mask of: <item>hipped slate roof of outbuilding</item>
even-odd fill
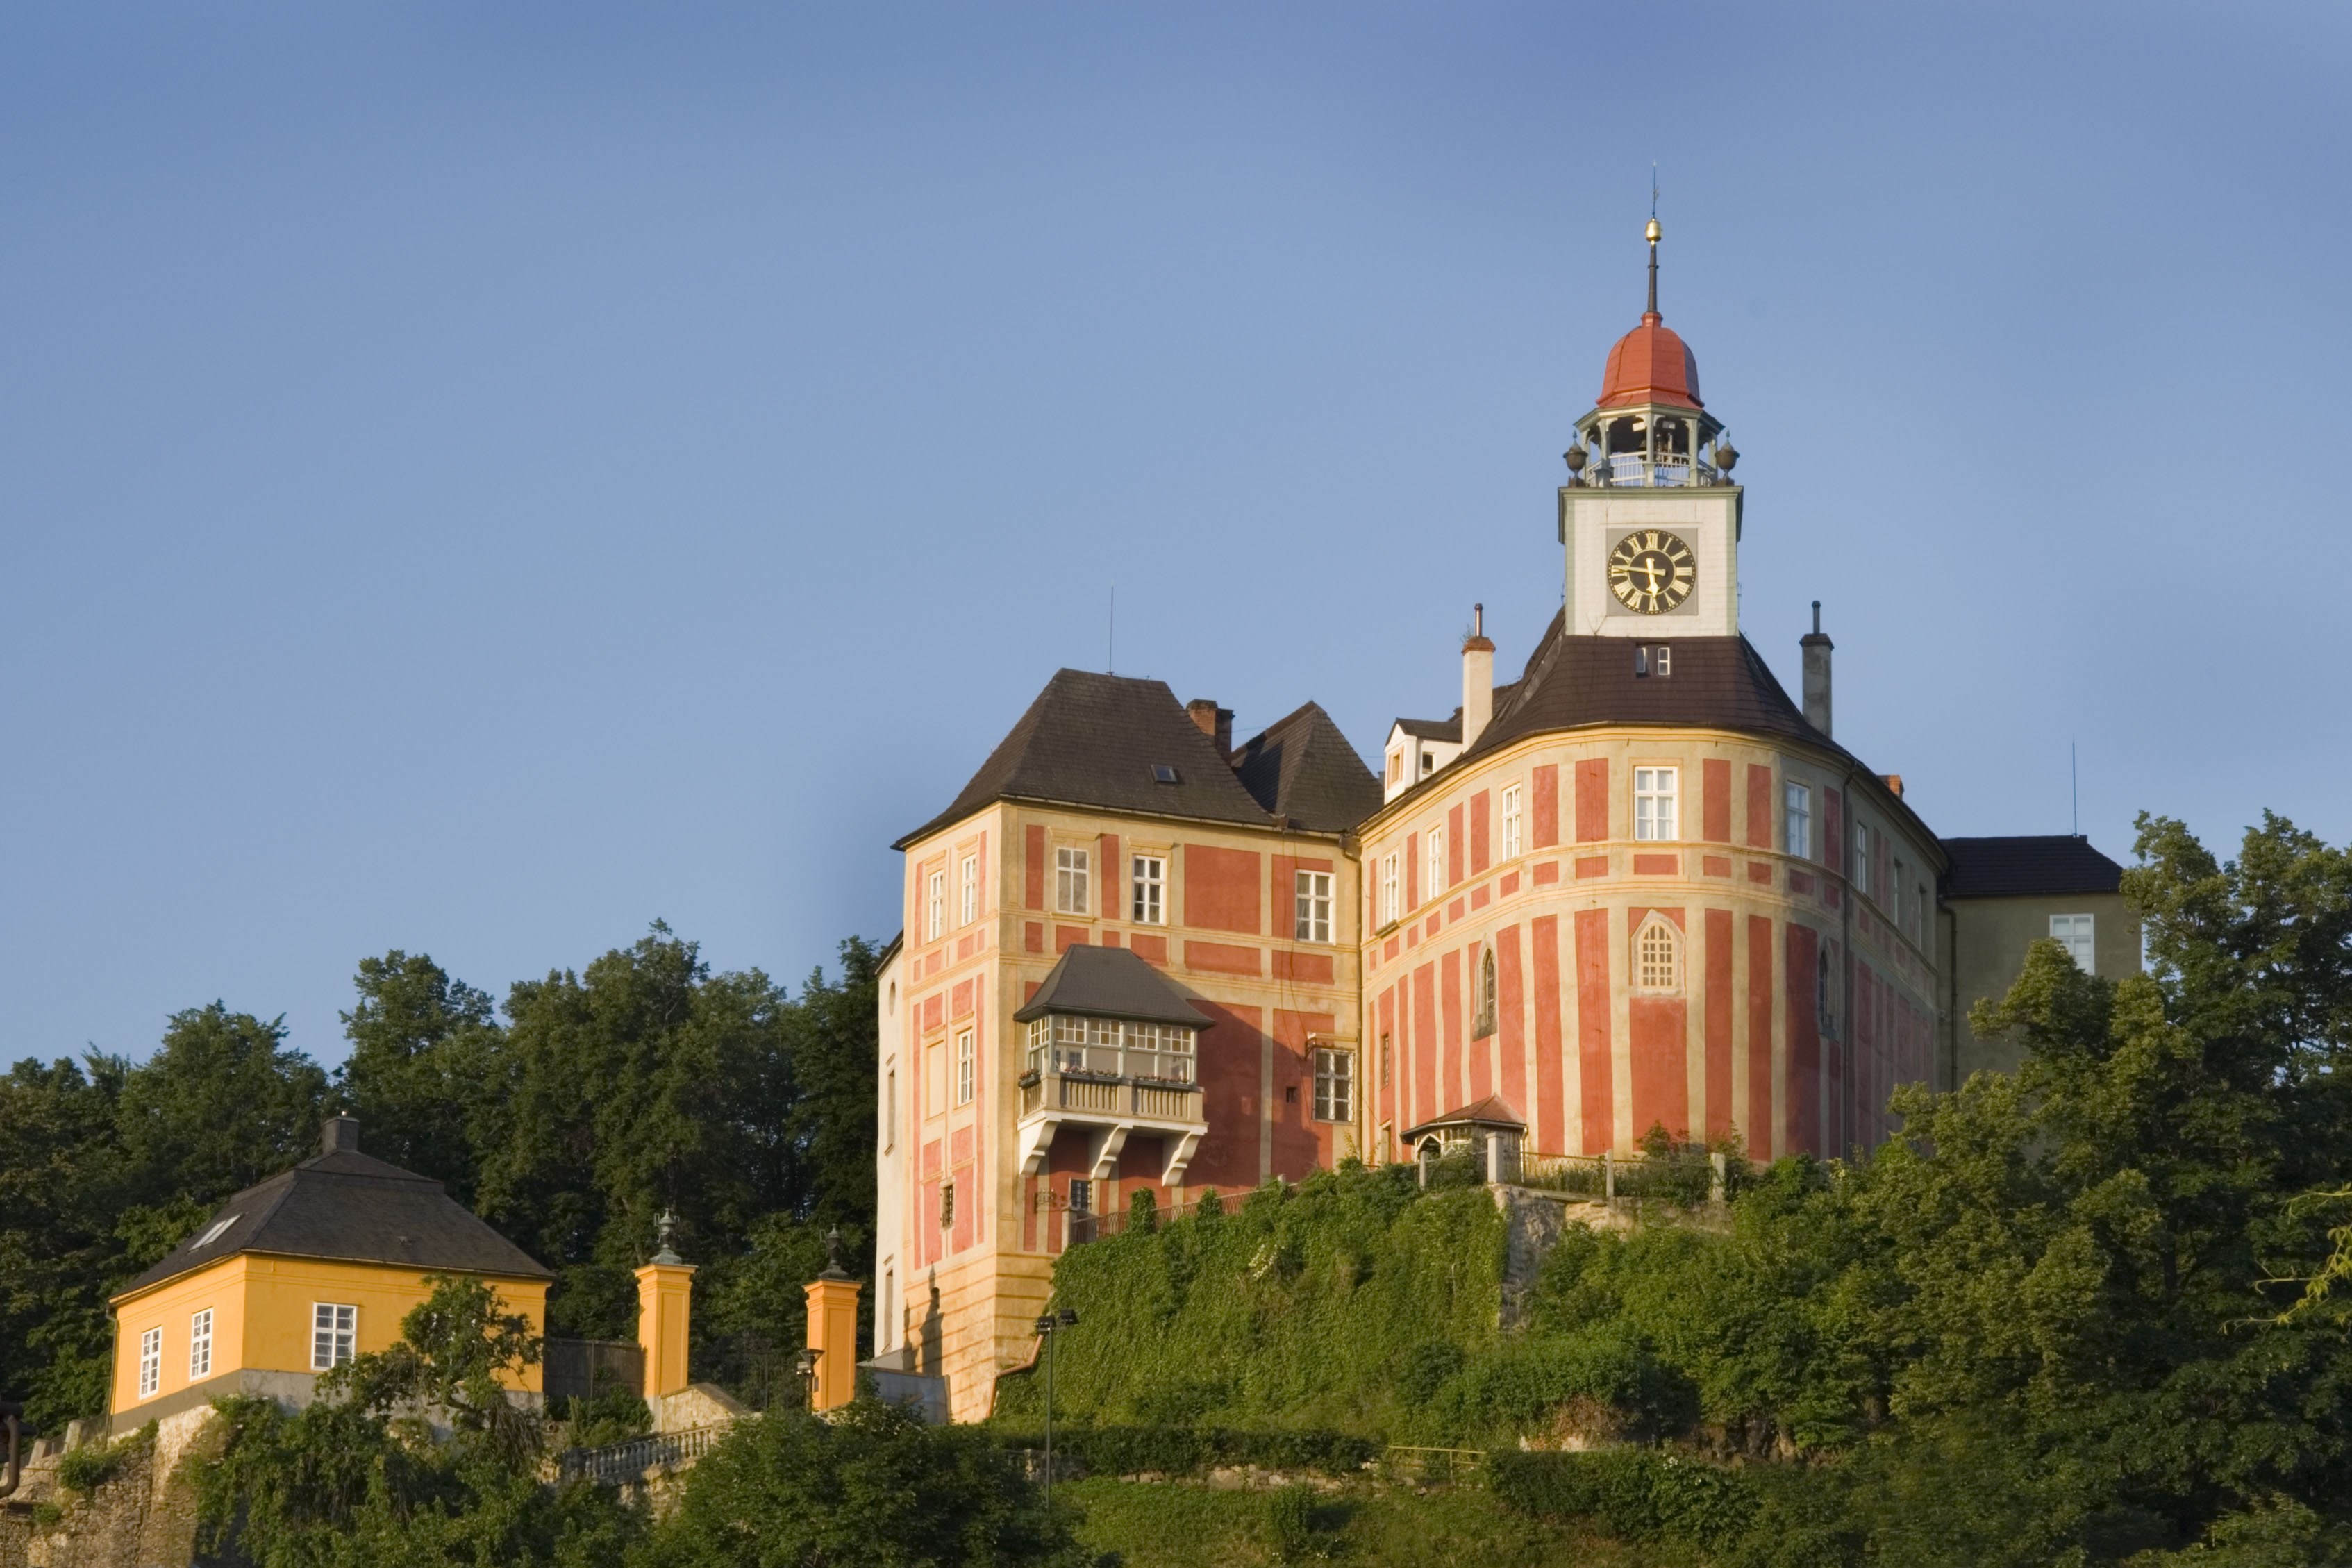
[[[1945,898],[2046,896],[2117,893],[2123,868],[2077,836],[2048,835],[1944,838],[1941,842],[1949,862],[1940,888]]]
[[[1181,989],[1129,949],[1079,944],[1067,949],[1042,983],[1034,996],[1013,1016],[1024,1024],[1052,1012],[1179,1025],[1195,1029],[1207,1027],[1212,1020],[1193,1005]]]
[[[448,1195],[441,1184],[346,1147],[320,1153],[228,1199],[195,1236],[124,1287],[116,1299],[241,1253],[250,1252],[404,1266],[424,1270],[484,1274],[509,1278],[550,1279],[552,1273]],[[195,1245],[222,1219],[232,1220],[225,1231],[202,1246]]]

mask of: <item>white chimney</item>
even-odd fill
[[[1466,752],[1492,721],[1494,644],[1483,635],[1483,605],[1474,605],[1474,627],[1463,646],[1462,744]]]

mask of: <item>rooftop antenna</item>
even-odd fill
[[[2079,776],[2075,742],[2070,738],[2070,795],[2072,803],[2073,826],[2073,836],[2080,838],[2079,825]]]
[[[1106,674],[1115,674],[1115,628],[1116,592],[1114,580],[1109,585],[1108,623],[1107,627],[1107,651]]]
[[[1653,162],[1653,196],[1652,210],[1646,230],[1650,252],[1647,314],[1654,318],[1658,313],[1657,290],[1657,247],[1662,230],[1657,218],[1658,186],[1657,180],[1657,163]]]

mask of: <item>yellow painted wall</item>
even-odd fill
[[[382,1264],[243,1254],[158,1286],[153,1290],[116,1304],[117,1334],[112,1406],[119,1413],[137,1405],[140,1342],[148,1327],[163,1327],[163,1373],[154,1399],[189,1386],[190,1314],[210,1306],[215,1312],[211,1378],[239,1370],[311,1373],[312,1307],[320,1302],[356,1306],[355,1345],[359,1352],[382,1352],[399,1341],[402,1318],[430,1295],[426,1271]],[[534,1333],[543,1333],[547,1282],[541,1279],[492,1279],[502,1307],[528,1317]],[[541,1388],[541,1367],[526,1367],[513,1385],[535,1392]]]

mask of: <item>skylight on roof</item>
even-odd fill
[[[198,1248],[210,1245],[223,1235],[236,1222],[240,1215],[232,1214],[215,1222],[204,1232],[193,1245]]]
[[[1176,769],[1171,764],[1153,764],[1152,773],[1156,783],[1162,784],[1174,784],[1179,783],[1179,776]]]

